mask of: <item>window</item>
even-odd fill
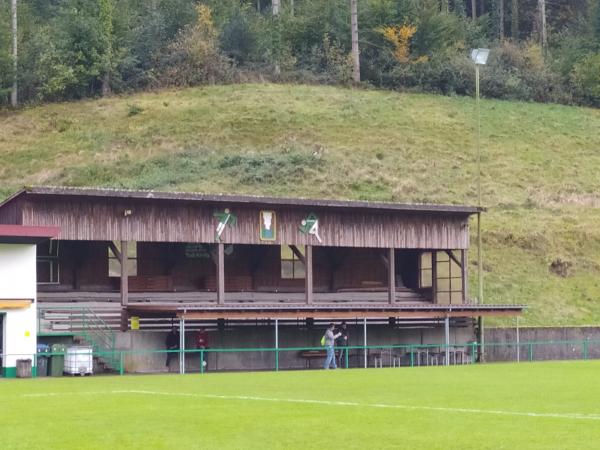
[[[51,240],[46,243],[40,244],[37,247],[37,261],[36,265],[37,275],[37,284],[57,284],[60,282],[59,261],[58,257],[59,253],[59,241]]]
[[[460,252],[456,251],[441,251],[437,252],[436,263],[436,281],[437,303],[455,304],[462,303],[463,299],[462,272],[461,268],[462,262],[462,256]]]
[[[128,276],[137,276],[137,242],[133,241],[129,241],[127,246],[128,254],[127,256],[128,260]],[[109,277],[121,277],[121,265],[118,259],[109,245],[107,249],[108,253],[108,271]],[[120,253],[121,251],[121,243],[118,241],[113,241],[114,245]]]
[[[305,279],[305,269],[304,264],[296,253],[288,246],[281,245],[281,279]],[[297,251],[304,257],[305,251],[304,246],[296,246]]]
[[[420,280],[419,284],[421,288],[432,288],[432,252],[425,252],[421,254],[420,261]]]
[[[433,266],[433,257],[435,254],[435,269],[436,297],[435,302],[445,304],[459,304],[463,302],[462,269],[462,255],[460,251],[438,251],[436,252],[423,252],[420,257],[419,282],[420,288],[432,288],[434,275]]]

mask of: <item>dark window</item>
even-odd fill
[[[37,284],[58,284],[60,281],[59,258],[59,241],[55,240],[51,240],[37,246]]]

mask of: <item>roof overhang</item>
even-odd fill
[[[266,197],[253,195],[238,195],[210,194],[187,192],[170,192],[123,190],[101,188],[37,186],[35,187],[28,187],[16,193],[0,204],[0,208],[18,198],[23,196],[42,197],[47,196],[97,198],[181,202],[197,202],[213,204],[225,203],[232,205],[241,205],[265,207],[302,207],[378,211],[394,211],[410,213],[421,213],[471,215],[484,211],[481,207],[462,205],[449,205],[418,203],[411,204],[407,203],[360,201],[346,200]]]
[[[12,225],[6,225],[0,224],[0,243],[21,244],[36,244],[57,237],[60,231],[60,227],[48,226],[34,226]]]
[[[328,320],[347,319],[432,318],[483,317],[514,316],[521,315],[526,306],[519,305],[445,305],[435,304],[427,305],[420,304],[416,305],[390,305],[386,306],[362,305],[309,305],[305,306],[249,305],[208,306],[200,308],[164,305],[128,305],[128,314],[143,317],[151,317],[166,316],[182,318],[189,320],[216,320],[220,319],[241,320],[268,320],[272,319],[295,320],[303,320],[308,318]]]

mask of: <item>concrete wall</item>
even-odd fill
[[[36,348],[36,306],[35,302],[36,294],[36,246],[29,244],[0,244],[0,299],[16,300],[21,299],[33,299],[34,303],[30,307],[22,309],[12,309],[0,310],[0,314],[4,314],[3,333],[3,351],[6,356],[2,362],[2,370],[5,375],[14,376],[17,359],[33,359]]]
[[[564,360],[583,359],[586,351],[588,358],[594,359],[600,358],[600,327],[519,327],[519,338],[521,343],[536,343],[532,345],[520,344],[518,352],[516,343],[517,339],[516,327],[508,328],[485,328],[485,342],[489,345],[485,346],[486,361],[491,362],[514,361],[518,358],[522,361],[532,360],[536,361],[551,360]],[[570,342],[558,344],[553,342],[564,342],[565,340]]]
[[[117,346],[119,350],[134,351],[124,355],[125,372],[166,372],[166,354],[145,352],[149,350],[164,350],[166,333],[147,331],[130,331],[117,334]],[[309,361],[299,357],[297,350],[285,351],[285,348],[320,347],[320,340],[325,330],[325,326],[315,326],[310,328],[286,325],[281,325],[279,329],[279,368],[286,369],[320,368],[325,361],[320,358]],[[258,348],[274,348],[274,327],[259,326],[230,327],[224,330],[209,330],[209,344],[212,349]],[[444,327],[416,329],[412,328],[397,328],[386,325],[369,325],[367,331],[369,345],[434,344],[444,343]],[[275,356],[274,352],[255,351],[251,352],[209,353],[207,362],[209,370],[273,370],[275,366]],[[462,345],[475,339],[472,327],[451,329],[450,340],[451,344]],[[355,326],[349,325],[350,345],[363,345],[363,334],[362,325]],[[200,371],[199,353],[186,356],[186,371]],[[350,366],[363,366],[363,354],[357,350],[350,350]],[[186,337],[186,348],[191,349],[195,348],[196,332],[187,332]],[[170,371],[179,371],[178,358],[174,357],[170,365]],[[389,358],[384,356],[384,365],[389,365]],[[372,358],[368,362],[372,366]]]

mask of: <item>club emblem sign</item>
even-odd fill
[[[215,232],[215,242],[222,242],[222,235],[224,231],[227,226],[232,227],[237,223],[237,218],[227,207],[223,212],[217,211],[212,215],[218,220],[218,223]]]
[[[311,212],[301,223],[299,230],[304,234],[314,235],[320,244],[322,241],[319,233],[319,219],[317,215]]]
[[[276,240],[276,213],[273,211],[260,211],[260,240],[267,241],[272,241]]]

